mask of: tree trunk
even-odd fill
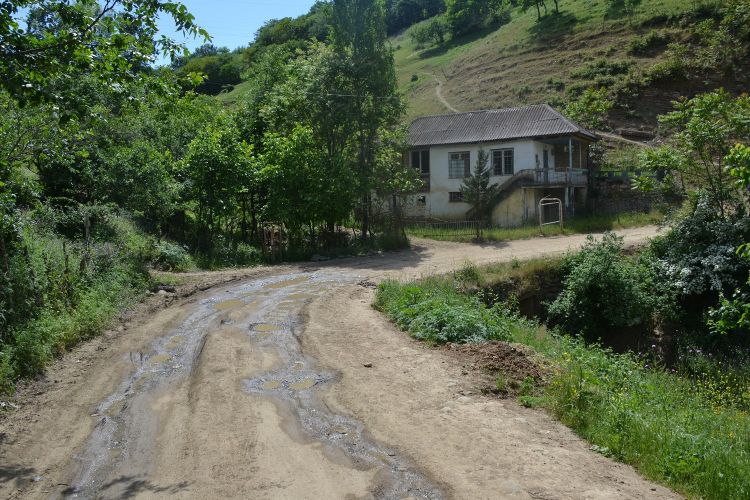
[[[256,214],[255,201],[255,195],[251,193],[250,198],[251,224],[252,228],[252,234],[255,239],[258,235],[258,223]]]
[[[247,195],[242,197],[241,212],[242,210],[241,229],[241,238],[242,242],[247,243]]]

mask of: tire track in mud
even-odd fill
[[[98,406],[95,413],[100,419],[83,453],[77,457],[78,465],[74,480],[65,495],[83,498],[121,496],[127,486],[122,477],[145,481],[160,458],[154,448],[159,432],[159,417],[151,410],[154,402],[187,380],[191,388],[208,335],[224,325],[242,329],[256,349],[281,361],[273,369],[244,380],[243,386],[247,399],[262,398],[272,401],[294,417],[295,432],[322,445],[328,455],[345,456],[353,469],[375,471],[374,481],[369,487],[372,497],[387,499],[412,498],[437,499],[443,496],[439,489],[407,459],[388,446],[375,441],[360,422],[348,416],[335,413],[320,401],[320,393],[336,381],[337,374],[323,369],[303,351],[299,337],[306,305],[319,293],[328,293],[338,285],[354,283],[359,277],[337,271],[294,273],[232,286],[197,304],[192,313],[174,330],[154,341],[148,353],[131,353],[131,361],[136,367],[119,388]],[[192,399],[194,391],[188,388],[187,399]]]

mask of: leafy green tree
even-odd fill
[[[446,0],[446,18],[450,31],[453,36],[461,36],[481,27],[492,23],[496,16],[496,12],[504,7],[504,0]]]
[[[263,164],[259,171],[260,179],[267,190],[267,201],[263,211],[266,220],[282,222],[292,235],[299,238],[304,228],[331,221],[341,222],[350,215],[357,193],[356,186],[351,186],[356,180],[356,176],[349,163],[342,158],[333,164],[329,163],[329,157],[324,147],[316,140],[314,132],[309,126],[297,125],[290,133],[285,135],[270,133],[266,136],[265,152],[258,160]]]
[[[564,114],[584,127],[592,129],[599,129],[603,127],[608,113],[615,103],[607,97],[606,89],[599,89],[589,88],[583,92],[579,98],[567,104],[564,110]]]
[[[422,24],[413,26],[409,31],[409,36],[417,46],[424,46],[430,44],[441,44],[445,42],[445,38],[449,31],[449,25],[444,15],[438,15]]]
[[[196,73],[204,76],[201,82],[195,86],[195,91],[201,93],[212,95],[218,94],[223,90],[228,88],[242,81],[241,77],[242,69],[238,56],[231,54],[227,51],[211,55],[191,58],[178,70],[177,74],[187,76]]]
[[[157,17],[163,15],[171,17],[179,31],[192,36],[198,36],[208,39],[208,33],[196,24],[193,17],[182,3],[157,0],[106,0],[102,3],[92,0],[75,1],[61,0],[30,1],[26,0],[13,0],[0,2],[0,85],[20,99],[33,101],[48,100],[63,104],[74,100],[75,94],[66,91],[81,73],[96,75],[109,84],[134,80],[133,68],[142,68],[151,63],[157,51],[175,55],[185,48],[167,37],[158,37]],[[23,28],[19,18],[23,8],[32,11],[28,29]],[[49,87],[51,82],[57,82],[57,91],[53,93]]]
[[[239,192],[236,180],[245,171],[251,169],[251,149],[246,143],[241,142],[234,131],[226,127],[212,127],[200,133],[189,145],[187,154],[183,161],[183,170],[187,183],[188,191],[195,204],[198,227],[198,246],[203,251],[211,251],[213,243],[212,239],[233,214]]]
[[[403,116],[404,106],[397,89],[397,83],[392,51],[386,35],[383,3],[379,0],[334,0],[332,22],[332,47],[335,58],[333,67],[334,73],[340,75],[330,92],[348,103],[336,119],[344,123],[349,122],[355,144],[359,194],[361,200],[359,211],[363,238],[367,238],[371,229],[370,213],[376,155],[378,147],[377,139],[381,129],[395,127]]]
[[[482,223],[486,223],[490,218],[493,207],[493,201],[499,191],[499,185],[490,183],[490,171],[488,165],[489,154],[483,149],[479,149],[475,168],[473,173],[463,181],[460,191],[462,195],[463,201],[471,205],[470,214]],[[481,235],[481,225],[477,225],[476,230],[476,235],[478,239]]]
[[[535,6],[537,13],[537,20],[541,21],[542,17],[541,10],[543,7],[545,16],[547,15],[547,8],[545,0],[521,0],[521,7],[523,12],[525,12],[531,8]]]
[[[735,98],[722,89],[716,91],[700,95],[688,100],[683,100],[675,103],[675,111],[660,117],[660,122],[674,132],[666,148],[660,150],[658,158],[655,153],[646,157],[652,166],[657,166],[659,158],[664,160],[663,168],[669,169],[679,175],[688,188],[706,189],[713,207],[724,217],[736,196],[735,186],[726,163],[728,157],[733,162],[732,149],[737,143],[750,143],[750,97],[743,95]]]
[[[393,34],[422,20],[427,19],[445,11],[445,3],[441,0],[387,0],[385,4],[387,29],[389,34]]]

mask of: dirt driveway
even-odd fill
[[[481,396],[457,358],[419,344],[395,329],[369,306],[374,293],[368,282],[388,278],[407,279],[450,270],[469,260],[479,264],[562,252],[583,242],[582,236],[517,241],[484,246],[417,241],[413,250],[369,257],[336,260],[320,265],[283,266],[193,277],[199,280],[242,278],[178,300],[165,309],[134,317],[130,324],[82,346],[49,369],[45,378],[22,389],[17,397],[18,409],[0,416],[0,496],[12,498],[90,497],[263,498],[672,498],[674,494],[639,477],[632,469],[589,451],[587,444],[542,412],[523,408],[511,401]],[[622,231],[627,243],[639,243],[656,233],[654,227]]]

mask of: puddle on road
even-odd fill
[[[310,388],[317,384],[317,380],[312,378],[308,378],[289,384],[289,388],[293,390],[298,391],[305,390]]]
[[[234,308],[242,306],[248,304],[244,301],[239,299],[232,299],[230,300],[226,300],[221,302],[217,302],[214,306],[215,309],[219,311],[223,311]]]
[[[266,284],[264,288],[278,289],[307,282],[311,280],[311,276],[307,276],[303,275],[295,278],[288,279]]]
[[[341,277],[326,280],[323,276],[302,276],[265,285],[279,291],[264,300],[275,301],[275,308],[268,313],[275,322],[250,324],[249,335],[256,340],[261,340],[261,335],[266,334],[261,345],[263,349],[274,349],[282,361],[282,368],[245,381],[245,387],[248,393],[272,398],[278,404],[286,406],[297,418],[298,423],[305,434],[314,440],[345,453],[351,460],[354,467],[366,469],[373,468],[378,470],[378,483],[373,486],[372,496],[379,499],[442,499],[442,493],[425,477],[415,470],[409,462],[394,451],[376,442],[369,436],[361,422],[332,412],[318,397],[318,392],[335,380],[334,374],[315,370],[315,361],[304,355],[300,344],[298,328],[304,302],[316,296],[312,290],[342,282]],[[278,321],[284,315],[288,319]]]
[[[143,408],[151,408],[152,399],[188,376],[201,352],[206,336],[227,324],[233,324],[258,345],[257,350],[281,360],[281,368],[244,381],[248,397],[267,397],[289,409],[301,431],[311,439],[347,455],[356,469],[377,469],[378,481],[371,494],[377,499],[400,499],[407,498],[438,499],[443,495],[404,458],[372,439],[359,421],[334,413],[321,401],[317,394],[335,380],[335,374],[317,370],[315,360],[303,355],[297,329],[306,302],[339,283],[354,283],[362,277],[330,273],[327,277],[316,274],[291,274],[271,283],[256,281],[232,286],[197,304],[189,316],[174,330],[155,340],[145,358],[146,362],[137,364],[134,373],[122,383],[121,388],[100,404],[96,413],[105,417],[91,436],[87,450],[82,454],[80,470],[73,481],[73,496],[96,497],[102,485],[127,473],[142,471],[146,475],[151,462],[149,444],[157,441],[158,425],[142,426],[156,418]]]
[[[157,354],[159,355],[155,355],[148,358],[148,363],[151,365],[156,365],[160,364],[165,363],[171,360],[172,358],[170,354]]]
[[[181,344],[186,340],[184,336],[180,335],[174,335],[165,345],[165,349],[169,350],[173,350]]]
[[[282,381],[276,380],[268,380],[264,382],[263,381],[262,388],[265,390],[275,390],[281,387],[282,383]]]

